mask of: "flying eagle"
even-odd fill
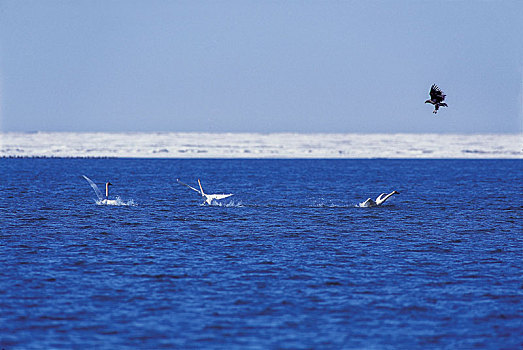
[[[425,103],[429,103],[433,104],[435,108],[433,112],[435,114],[436,114],[440,106],[444,107],[448,107],[448,105],[447,104],[443,102],[446,96],[439,88],[436,84],[431,85],[430,95],[430,99],[425,101]]]

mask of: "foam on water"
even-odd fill
[[[134,206],[138,205],[133,201],[135,200],[131,199],[127,201],[122,200],[119,196],[116,196],[114,200],[105,201],[104,199],[102,200],[97,200],[95,201],[97,205],[116,206]]]
[[[360,208],[370,208],[371,206],[366,205],[365,202],[366,201],[359,203],[353,206]]]
[[[240,201],[236,201],[232,200],[228,201],[221,201],[213,200],[210,205],[206,204],[205,202],[200,204],[200,206],[207,206],[226,207],[242,207],[244,206],[242,202]]]
[[[320,200],[315,201],[311,201],[309,207],[314,208],[346,208],[349,207],[345,204],[338,204],[331,201],[327,201],[323,199]]]

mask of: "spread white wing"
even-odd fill
[[[187,187],[197,192],[201,195],[202,195],[201,191],[193,187],[182,182],[178,179],[177,178],[177,182],[182,185]]]
[[[387,196],[386,195],[385,193],[381,193],[376,199],[375,201],[378,205],[385,201],[385,199],[381,197]]]
[[[82,175],[88,182],[95,192],[99,200],[103,200],[104,198],[101,192],[95,183],[86,176],[84,175]]]

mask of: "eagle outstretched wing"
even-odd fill
[[[440,103],[443,101],[444,101],[446,95],[442,92],[436,84],[433,84],[431,87],[430,94],[431,100],[435,102],[436,103]]]

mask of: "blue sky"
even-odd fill
[[[514,133],[523,131],[523,1],[132,1],[48,1],[0,0],[0,131],[180,131],[226,132],[461,133]],[[434,116],[430,105],[424,103],[432,83],[437,83],[446,94],[449,107]]]

